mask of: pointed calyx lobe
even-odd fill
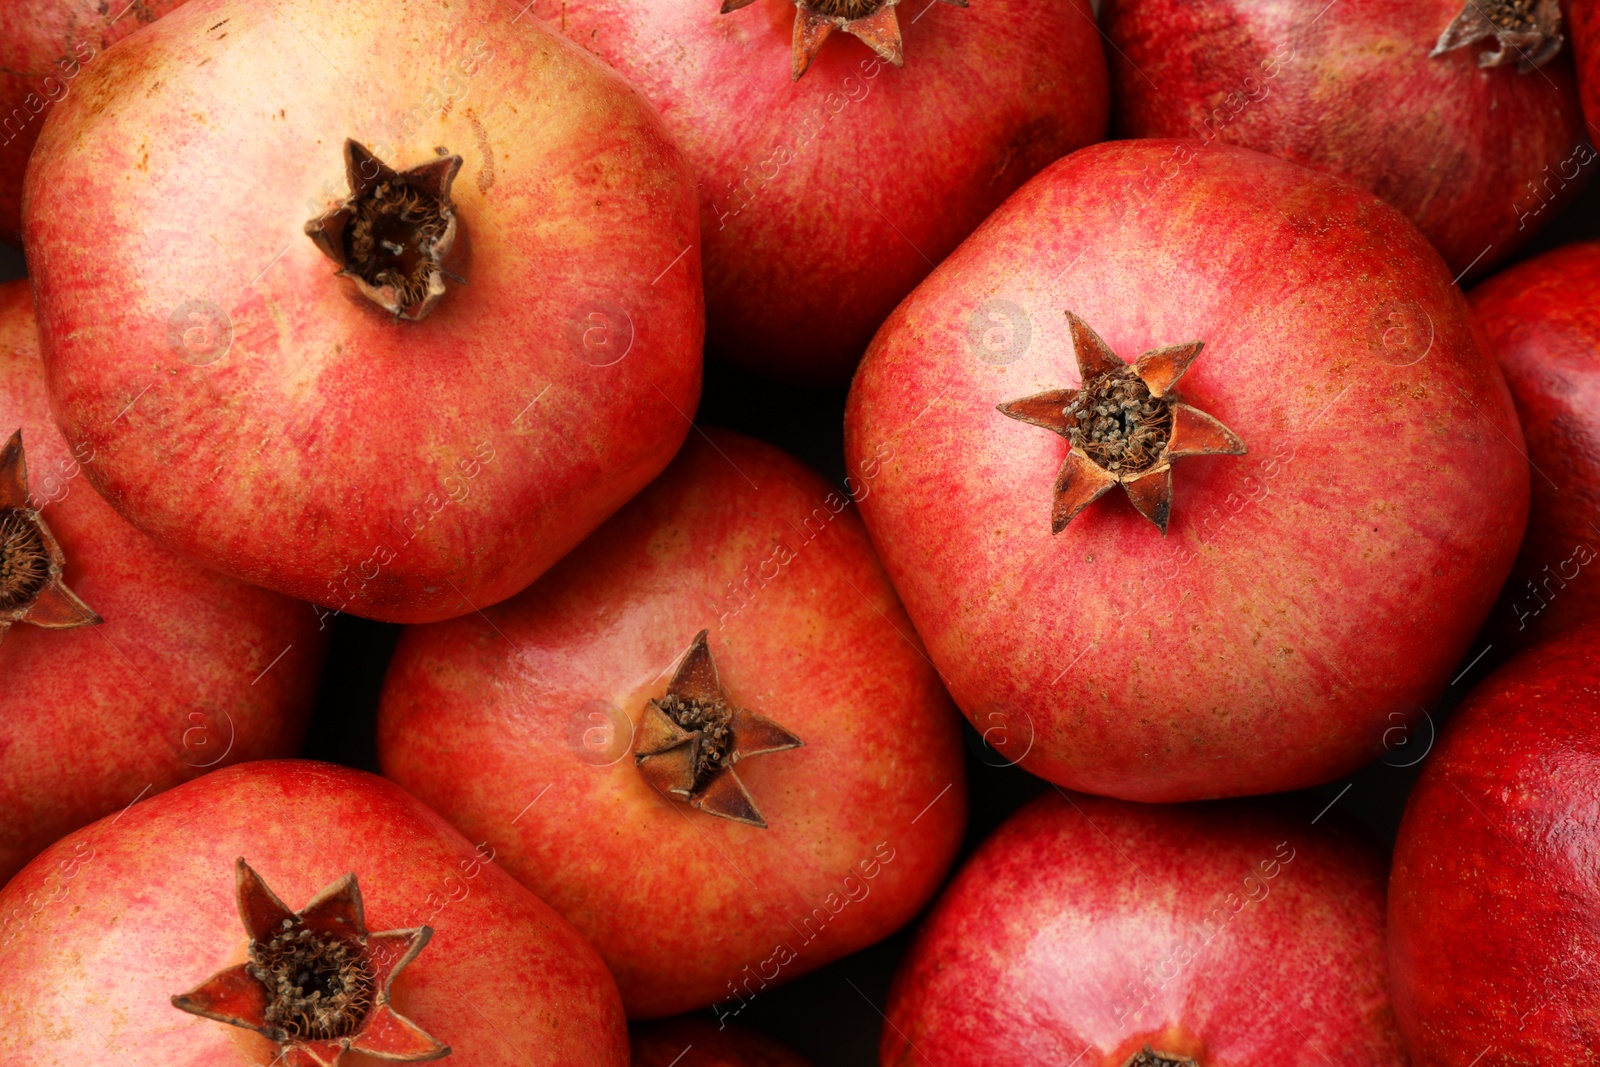
[[[1518,71],[1527,74],[1558,55],[1564,41],[1559,0],[1466,0],[1462,10],[1441,35],[1430,55],[1434,57],[1484,41],[1492,40],[1497,48],[1483,51],[1478,56],[1479,67],[1494,67],[1516,62]]]
[[[1051,390],[998,405],[998,410],[1012,418],[1051,430],[1069,441],[1071,448],[1058,474],[1053,490],[1052,533],[1059,533],[1083,508],[1120,483],[1133,505],[1166,534],[1172,499],[1172,461],[1185,456],[1215,454],[1240,455],[1247,451],[1242,441],[1218,420],[1179,400],[1173,388],[1204,348],[1200,340],[1149,350],[1132,366],[1125,364],[1081,318],[1066,312],[1082,385],[1078,388]]]
[[[30,505],[25,454],[21,433],[18,429],[0,451],[0,643],[12,625],[21,622],[48,629],[67,629],[99,623],[103,620],[67,587],[62,579],[65,563],[63,553],[38,511]]]
[[[1126,1061],[1122,1067],[1198,1067],[1197,1062],[1191,1058],[1154,1050],[1151,1046],[1146,1045]]]
[[[362,294],[399,319],[422,320],[446,292],[445,279],[462,280],[444,269],[444,262],[455,242],[458,224],[450,189],[462,163],[460,156],[446,155],[401,172],[394,171],[356,141],[345,141],[345,163],[350,195],[340,206],[306,223],[305,230],[320,250],[339,266],[338,276],[349,277]]]
[[[874,50],[881,58],[897,67],[902,66],[904,61],[901,35],[895,9],[900,0],[793,0],[797,11],[793,31],[793,55],[792,78],[797,81],[807,70],[829,36],[837,29],[857,37]],[[755,0],[723,0],[721,11],[726,14],[749,5]],[[942,0],[954,6],[968,7],[968,0]]]
[[[433,931],[427,926],[374,933],[367,930],[359,885],[351,872],[322,890],[299,912],[290,911],[242,857],[236,863],[237,906],[248,937],[248,962],[221,970],[192,991],[172,998],[174,1006],[193,1014],[256,1031],[282,1046],[276,1062],[286,1067],[334,1067],[348,1051],[393,1061],[416,1062],[446,1057],[451,1050],[390,1006],[393,978],[424,949]]]
[[[701,630],[677,670],[664,697],[651,700],[636,734],[634,750],[636,765],[646,780],[662,793],[712,815],[764,828],[768,825],[733,768],[741,759],[803,746],[801,739],[766,717],[733,705],[722,688],[708,645],[708,631]]]

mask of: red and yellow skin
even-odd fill
[[[124,807],[136,798],[165,790],[225,764],[294,754],[302,742],[328,636],[310,605],[230,579],[176,556],[128,524],[91,488],[83,474],[97,462],[92,448],[68,443],[51,419],[28,284],[20,280],[0,286],[0,434],[22,430],[31,494],[65,554],[67,584],[105,621],[66,631],[13,624],[0,646],[0,883],[45,847],[68,832]]]
[[[69,436],[96,449],[94,483],[129,520],[169,548],[227,573],[330,608],[388,621],[433,621],[487,606],[524,588],[658,473],[681,443],[698,400],[703,322],[696,211],[690,167],[651,108],[619,76],[538,22],[491,0],[439,6],[314,0],[267,6],[233,0],[196,0],[105,54],[55,109],[30,166],[24,225],[54,408]],[[346,198],[345,140],[352,138],[400,172],[437,158],[440,147],[464,160],[452,190],[460,229],[445,267],[460,276],[423,322],[397,321],[343,278],[302,227]],[[231,325],[226,350],[183,347]]]

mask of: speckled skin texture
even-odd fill
[[[812,1067],[807,1060],[765,1035],[731,1025],[723,1027],[704,1019],[686,1017],[635,1027],[631,1035],[632,1051],[632,1067]]]
[[[886,1067],[933,1063],[943,1067],[1120,1067],[1147,1044],[1160,1052],[1193,1058],[1203,1067],[1277,1067],[1318,1064],[1340,1067],[1404,1067],[1407,1063],[1388,996],[1384,956],[1383,864],[1365,844],[1310,823],[1311,815],[1242,802],[1176,807],[1155,807],[1050,793],[1013,816],[975,854],[935,905],[898,972],[890,995],[880,1061]]]
[[[530,591],[482,615],[408,631],[397,650],[381,701],[378,744],[383,772],[422,797],[470,836],[496,841],[504,866],[575,924],[596,946],[617,975],[631,1018],[661,1017],[716,1002],[719,1017],[730,1022],[765,989],[876,941],[911,919],[936,890],[960,841],[967,807],[958,721],[854,514],[841,495],[791,457],[746,437],[715,430],[692,439],[664,476]],[[642,778],[629,751],[633,729],[702,628],[730,700],[783,724],[805,747],[743,760],[736,769],[769,826],[764,829],[710,816],[665,798]]]
[[[287,906],[298,909],[345,872],[356,872],[370,931],[431,925],[434,937],[394,983],[395,1008],[453,1049],[447,1063],[490,1067],[624,1067],[628,1061],[626,1030],[614,982],[593,951],[571,927],[415,798],[375,775],[308,761],[264,761],[220,771],[84,828],[51,847],[0,893],[0,967],[0,1060],[22,1067],[114,1062],[129,1067],[266,1067],[279,1047],[252,1032],[182,1012],[169,999],[245,958],[246,938],[236,905],[234,862],[243,855]],[[341,1062],[356,1067],[386,1062],[355,1054]]]
[[[762,0],[724,16],[714,0],[535,0],[533,11],[617,68],[655,104],[699,172],[709,355],[784,381],[843,386],[878,325],[912,288],[1015,189],[1050,162],[1105,135],[1110,96],[1103,47],[1086,0],[1040,3],[984,2],[963,10],[946,4],[899,6],[906,65],[897,71],[855,38],[835,32],[800,82],[790,76],[795,5],[789,0]]]
[[[1018,193],[900,306],[876,337],[850,392],[845,443],[852,465],[885,449],[892,453],[861,509],[888,572],[959,706],[1008,758],[1057,784],[1127,799],[1170,801],[1286,790],[1333,778],[1380,753],[1385,731],[1430,702],[1449,679],[1499,591],[1525,527],[1529,480],[1511,398],[1442,262],[1408,222],[1368,192],[1242,148],[1144,140],[1092,146],[1053,166]],[[1078,313],[1126,361],[1153,347],[1202,339],[1206,344],[1178,392],[1239,434],[1250,454],[1178,459],[1168,535],[1139,515],[1118,490],[1092,504],[1058,535],[1051,536],[1052,485],[1069,446],[1059,435],[1002,416],[995,404],[1079,383],[1064,312]]]
[[[185,0],[144,0],[107,3],[102,0],[10,0],[0,7],[0,237],[13,241],[20,237],[23,178],[30,153],[53,103],[72,93],[85,66],[94,65],[107,47],[181,5]]]
[[[1600,242],[1566,246],[1517,266],[1474,289],[1469,298],[1511,388],[1533,467],[1529,526],[1518,560],[1490,619],[1497,651],[1511,651],[1600,615],[1600,455],[1600,310],[1592,298],[1600,284]]]
[[[293,754],[300,745],[326,645],[311,606],[215,574],[164,551],[125,522],[78,475],[93,453],[74,454],[51,421],[27,283],[0,285],[0,436],[23,432],[32,495],[66,556],[65,579],[106,621],[97,627],[52,632],[21,623],[9,629],[0,651],[0,884],[49,843],[145,794],[170,788],[223,764]]]
[[[1456,713],[1411,795],[1398,838],[1390,887],[1390,962],[1397,1012],[1417,1067],[1465,1067],[1474,1062],[1502,1067],[1591,1067],[1600,1055],[1600,902],[1600,698],[1596,669],[1600,628],[1592,624],[1563,634],[1518,657],[1480,685]]]
[[[660,471],[680,444],[698,400],[702,319],[693,177],[653,110],[615,74],[559,36],[494,0],[455,3],[306,0],[275,4],[196,0],[100,58],[51,116],[29,172],[25,232],[56,412],[70,438],[95,447],[95,483],[127,518],[167,546],[226,572],[316,603],[387,621],[431,621],[489,605],[522,589]],[[440,145],[465,158],[454,189],[462,231],[448,266],[464,276],[423,323],[397,322],[340,278],[301,227],[346,194],[342,145],[353,136],[402,169],[433,159]],[[219,358],[202,336],[219,311],[232,321],[232,345]],[[215,305],[185,334],[189,301]]]
[[[1114,48],[1109,52],[1117,102],[1113,121],[1123,136],[1210,138],[1270,153],[1345,178],[1378,194],[1410,217],[1442,253],[1454,276],[1473,265],[1480,276],[1553,218],[1596,169],[1578,101],[1571,58],[1565,52],[1533,73],[1518,74],[1515,64],[1487,70],[1476,66],[1483,44],[1428,57],[1440,35],[1463,8],[1462,0],[1228,0],[1108,0],[1102,20]]]

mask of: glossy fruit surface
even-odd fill
[[[732,1026],[721,1026],[701,1018],[684,1017],[635,1027],[631,1033],[632,1067],[810,1067],[809,1062],[774,1040],[754,1031]]]
[[[980,848],[936,903],[894,980],[881,1049],[883,1067],[933,1063],[946,1067],[1122,1067],[1147,1046],[1167,1058],[1132,1061],[1143,1066],[1192,1063],[1202,1067],[1268,1067],[1306,1063],[1399,1067],[1407,1063],[1385,989],[1383,863],[1363,843],[1310,824],[1310,814],[1291,814],[1252,803],[1159,807],[1051,793],[1018,812]]]
[[[1590,0],[1579,0],[1564,6],[1576,70],[1580,97],[1585,118],[1591,125],[1600,121],[1600,9]]]
[[[406,632],[392,662],[380,707],[379,754],[383,770],[471,836],[494,838],[503,865],[582,930],[616,973],[631,1018],[659,1017],[714,1003],[719,1017],[731,1021],[767,989],[881,938],[908,921],[934,893],[960,841],[966,807],[959,723],[844,495],[785,453],[735,434],[714,430],[692,439],[665,474],[548,576],[514,600],[478,615]],[[763,753],[730,768],[766,827],[715,816],[656,790],[638,763],[658,702],[670,694],[686,652],[703,629],[726,702],[766,717],[802,740],[803,747]],[[859,486],[870,490],[877,465],[861,469]]]
[[[311,607],[208,571],[163,550],[120,518],[80,476],[96,460],[91,449],[70,447],[51,419],[27,282],[0,285],[0,439],[22,430],[32,493],[66,557],[70,587],[105,620],[98,626],[53,631],[19,623],[4,633],[0,650],[0,885],[45,847],[71,830],[223,764],[293,754],[300,747],[323,656],[325,636]]]
[[[1520,73],[1516,62],[1484,69],[1479,59],[1496,51],[1492,40],[1431,55],[1441,36],[1463,10],[1462,0],[1393,3],[1386,0],[1213,0],[1110,0],[1104,13],[1117,105],[1114,121],[1123,136],[1191,138],[1250,147],[1344,178],[1376,193],[1411,218],[1442,254],[1454,275],[1473,267],[1480,275],[1551,220],[1590,177],[1595,159],[1578,102],[1571,60],[1565,50],[1535,70]]]
[[[1457,711],[1410,796],[1397,843],[1390,889],[1390,957],[1396,1009],[1416,1066],[1536,1063],[1550,1067],[1591,1064],[1600,1041],[1600,979],[1592,965],[1600,951],[1600,746],[1594,726],[1600,714],[1600,629],[1592,624],[1563,634],[1524,653],[1479,685]]]
[[[489,0],[440,6],[306,0],[274,5],[196,0],[102,57],[55,110],[30,166],[25,232],[54,406],[64,429],[99,457],[89,477],[127,518],[166,546],[240,578],[340,610],[389,621],[433,621],[489,605],[523,588],[661,470],[682,441],[698,396],[702,323],[693,178],[654,112],[620,78],[552,32]],[[303,229],[347,197],[347,137],[399,172],[463,157],[452,191],[456,228],[441,300],[424,321],[399,320],[356,290]],[[367,242],[407,263],[415,249],[383,230]]]
[[[185,0],[142,0],[136,3],[103,3],[98,0],[13,0],[0,8],[0,236],[10,240],[20,235],[23,179],[29,155],[52,105],[73,91],[77,78],[84,68],[95,63],[108,46],[179,6]]]
[[[1475,288],[1469,298],[1505,375],[1515,401],[1533,473],[1530,478],[1531,502],[1528,530],[1513,572],[1491,617],[1490,637],[1506,652],[1600,616],[1600,566],[1600,430],[1600,313],[1591,300],[1600,280],[1600,242],[1565,246],[1516,266]]]
[[[1500,373],[1475,337],[1466,304],[1437,255],[1403,217],[1371,195],[1337,180],[1242,148],[1147,140],[1092,146],[1054,165],[1017,194],[901,305],[877,336],[854,382],[845,419],[850,461],[892,452],[861,509],[884,564],[958,705],[1004,757],[1060,785],[1129,799],[1169,801],[1285,790],[1327,780],[1380,753],[1385,733],[1429,703],[1451,678],[1506,576],[1525,527],[1528,473],[1513,407]],[[1166,535],[1117,493],[1102,497],[1052,535],[1053,485],[1069,451],[1062,437],[1007,417],[996,405],[1081,384],[1066,312],[1080,316],[1124,362],[1163,346],[1205,343],[1176,389],[1242,439],[1248,454],[1193,456],[1176,462]]]
[[[613,981],[595,954],[565,922],[493,863],[493,842],[474,846],[399,787],[367,773],[306,761],[265,761],[229,768],[127,808],[56,843],[0,892],[0,957],[7,979],[0,987],[0,1057],[19,1067],[115,1062],[131,1067],[217,1067],[273,1064],[278,1045],[250,1031],[179,1011],[169,999],[245,958],[247,940],[236,901],[235,861],[244,857],[294,910],[349,871],[357,874],[368,926],[374,931],[428,925],[434,934],[394,983],[394,1007],[453,1050],[445,1062],[487,1067],[627,1064],[626,1030]],[[345,1055],[339,1067],[384,1061]]]
[[[796,3],[764,0],[723,15],[717,3],[674,0],[535,0],[534,12],[621,71],[656,106],[698,171],[705,256],[708,355],[767,375],[802,384],[840,386],[846,382],[875,330],[900,299],[1015,189],[1050,162],[1105,135],[1109,93],[1103,49],[1088,2],[897,6],[905,66],[897,70],[854,37],[834,32],[800,80],[791,77]]]

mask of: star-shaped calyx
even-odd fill
[[[301,911],[292,912],[241,857],[236,863],[238,909],[249,938],[248,961],[220,971],[192,991],[172,998],[173,1005],[190,1013],[255,1031],[278,1043],[283,1050],[273,1063],[282,1067],[334,1067],[348,1051],[394,1061],[417,1062],[449,1056],[450,1049],[394,1010],[389,1001],[394,977],[421,952],[433,933],[429,926],[369,933],[356,876],[350,872],[318,893]]]
[[[901,35],[894,9],[900,0],[792,0],[797,10],[793,31],[793,79],[798,80],[806,71],[828,37],[837,29],[855,36],[869,46],[883,59],[897,67],[902,66],[904,61]],[[749,5],[755,0],[724,0],[720,11],[725,14]],[[942,0],[954,6],[966,8],[969,0]]]
[[[1466,0],[1463,9],[1441,35],[1429,56],[1435,57],[1492,38],[1497,46],[1494,51],[1483,50],[1478,57],[1479,67],[1494,67],[1517,61],[1519,72],[1526,74],[1558,55],[1564,41],[1559,0]]]
[[[1082,319],[1067,311],[1070,332],[1082,383],[1081,388],[1052,390],[998,405],[998,410],[1012,418],[1048,429],[1066,438],[1072,446],[1055,479],[1051,531],[1058,534],[1080,511],[1119,482],[1136,508],[1166,534],[1172,499],[1172,461],[1185,456],[1216,454],[1239,455],[1247,451],[1242,441],[1217,419],[1179,400],[1172,389],[1203,349],[1203,341],[1194,341],[1146,351],[1132,366],[1124,363]]]
[[[0,452],[0,643],[12,625],[21,622],[48,629],[66,629],[95,624],[104,621],[66,586],[63,580],[64,554],[37,510],[30,505],[23,437],[18,429]]]
[[[721,686],[708,644],[708,631],[701,630],[677,670],[664,697],[651,700],[636,734],[634,753],[639,772],[659,791],[712,815],[764,828],[767,824],[732,767],[744,758],[803,746],[801,739],[766,717],[731,704]]]
[[[446,277],[459,283],[465,280],[442,267],[457,236],[458,224],[450,190],[463,159],[448,154],[398,173],[353,139],[345,142],[345,160],[350,196],[336,208],[306,223],[305,230],[320,250],[339,266],[338,276],[350,278],[361,293],[397,318],[423,319],[444,295]]]

